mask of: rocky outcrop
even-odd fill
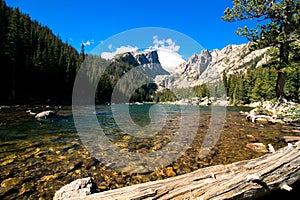
[[[155,63],[160,64],[159,58],[157,52],[158,51],[146,51],[144,52],[133,52],[133,55],[135,59],[139,64],[140,65]]]
[[[80,198],[85,197],[88,195],[92,194],[95,190],[95,184],[93,180],[93,178],[89,177],[88,178],[78,179],[74,181],[69,184],[64,186],[57,191],[54,196],[53,200],[59,200],[68,199],[73,197]]]
[[[190,57],[186,62],[178,66],[178,67],[177,71],[181,74],[189,74],[189,76],[195,78],[195,80],[198,79],[201,74],[206,70],[208,66],[212,61],[212,56],[208,50],[204,50],[201,54],[195,54]]]
[[[157,76],[160,75],[169,75],[169,73],[165,70],[162,67],[159,61],[157,51],[148,51],[144,52],[133,52],[132,54],[139,66],[139,69],[142,69],[147,76],[153,79]]]
[[[130,64],[134,67],[138,67],[138,69],[142,70],[147,76],[153,79],[157,76],[160,75],[170,75],[167,71],[163,69],[159,61],[159,57],[158,56],[157,51],[145,51],[141,52],[138,51],[134,52],[129,52],[115,56],[112,62],[117,62],[119,61]]]

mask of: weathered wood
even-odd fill
[[[269,153],[261,157],[255,159],[238,162],[226,165],[218,165],[205,168],[183,175],[163,180],[156,181],[135,185],[94,194],[79,199],[93,200],[97,199],[116,199],[120,200],[137,199],[220,199],[232,199],[255,198],[268,193],[276,189],[280,189],[290,190],[290,185],[300,179],[300,141],[294,145],[289,145],[279,150],[272,154]]]
[[[300,136],[283,136],[283,138],[287,143],[292,142],[300,141]]]

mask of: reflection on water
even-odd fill
[[[169,165],[158,168],[154,171],[142,174],[130,173],[134,168],[143,166],[131,166],[124,161],[124,168],[127,172],[114,170],[114,162],[104,164],[93,156],[82,143],[74,125],[71,108],[67,107],[59,110],[60,117],[38,120],[26,113],[29,109],[35,112],[51,109],[59,109],[55,107],[48,108],[42,107],[21,107],[1,108],[0,113],[0,199],[50,199],[60,187],[76,179],[90,176],[94,177],[98,185],[98,190],[101,191],[149,181],[161,179],[190,172],[206,166],[229,163],[263,155],[250,150],[245,145],[250,142],[245,135],[251,134],[260,142],[266,144],[270,143],[277,149],[285,145],[280,138],[284,134],[289,134],[290,127],[277,124],[254,124],[247,122],[238,112],[242,110],[246,111],[250,109],[239,107],[228,107],[224,124],[219,140],[206,157],[199,157],[200,150],[211,120],[210,107],[200,107],[200,118],[195,117],[193,110],[199,107],[186,107],[190,112],[189,118],[184,123],[190,125],[187,132],[197,123],[197,133],[187,150],[180,153],[175,161]],[[177,106],[153,107],[149,105],[131,105],[129,111],[131,123],[136,125],[126,127],[129,122],[125,120],[116,120],[121,113],[112,112],[112,108],[108,106],[97,106],[95,113],[106,136],[121,152],[147,153],[158,151],[166,146],[173,138],[180,127],[180,119],[182,111]],[[103,156],[107,156],[105,152],[101,152]],[[160,108],[165,112],[158,112]],[[151,133],[151,137],[144,137]],[[154,113],[163,113],[158,116]]]

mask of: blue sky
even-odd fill
[[[182,33],[192,38],[205,48],[211,50],[216,48],[220,49],[229,44],[239,44],[247,42],[246,39],[238,36],[234,33],[237,28],[251,23],[246,21],[235,23],[224,22],[221,18],[225,9],[232,6],[232,0],[216,0],[212,1],[206,0],[164,0],[153,0],[149,1],[135,0],[109,0],[105,1],[99,0],[36,0],[5,0],[8,6],[18,7],[22,12],[30,15],[32,19],[35,19],[43,25],[47,25],[57,35],[64,41],[68,40],[76,49],[80,50],[82,42],[86,43],[86,52],[91,52],[98,44],[119,33],[136,28],[149,27],[159,27],[174,30]],[[157,35],[161,39],[169,39],[161,37]]]

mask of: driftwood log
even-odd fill
[[[80,199],[92,200],[99,199],[120,199],[124,200],[133,199],[216,199],[233,199],[256,198],[278,189],[283,189],[289,191],[293,188],[289,186],[300,179],[300,141],[293,145],[290,144],[274,153],[269,153],[261,157],[255,159],[242,161],[226,165],[218,165],[205,168],[183,175],[163,180],[156,181],[135,185],[113,190],[92,194]]]

